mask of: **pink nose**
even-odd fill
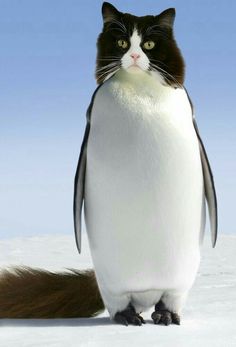
[[[139,57],[140,59],[140,55],[137,53],[132,53],[131,55],[130,53],[131,58],[132,58],[136,61]]]

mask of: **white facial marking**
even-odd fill
[[[137,29],[134,29],[133,33],[130,39],[130,44],[131,44],[129,49],[124,55],[121,60],[122,66],[125,70],[129,69],[130,73],[132,71],[137,71],[137,69],[140,69],[144,71],[147,71],[149,66],[149,60],[148,58],[141,48],[140,43],[141,45],[142,38],[138,33]]]

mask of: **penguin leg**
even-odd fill
[[[119,311],[114,315],[114,319],[117,323],[128,326],[130,324],[141,326],[141,325],[146,323],[142,316],[140,316],[135,310],[134,308],[130,303],[126,309],[122,311]]]
[[[161,299],[155,306],[155,310],[152,314],[151,316],[153,320],[154,324],[163,324],[167,326],[171,324],[175,324],[180,325],[180,317],[178,313],[169,311]]]

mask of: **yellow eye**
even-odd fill
[[[155,43],[152,41],[146,41],[143,45],[144,49],[149,50],[153,49],[155,47]]]
[[[120,39],[117,41],[119,47],[124,48],[122,49],[126,49],[128,46],[128,42],[126,40]]]

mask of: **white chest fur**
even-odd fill
[[[85,217],[91,250],[99,285],[102,291],[107,291],[115,295],[125,292],[133,293],[156,289],[185,289],[190,287],[195,277],[199,261],[199,238],[203,214],[203,179],[197,138],[192,123],[191,110],[185,89],[176,89],[163,85],[147,74],[130,74],[126,72],[120,72],[101,87],[95,98],[91,118],[91,127],[88,144],[85,195]]]

